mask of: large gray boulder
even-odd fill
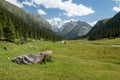
[[[19,64],[35,64],[44,62],[45,63],[47,61],[51,61],[52,53],[54,52],[50,51],[46,51],[44,52],[43,52],[35,54],[30,54],[19,56],[14,58],[13,57],[11,61]]]

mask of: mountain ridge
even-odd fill
[[[83,35],[87,34],[87,33],[92,27],[92,26],[85,22],[79,21],[72,21],[65,23],[60,29],[58,32],[59,35],[67,39],[73,39],[79,36],[83,36]]]
[[[120,12],[118,13],[114,16],[111,18],[105,19],[98,21],[98,23],[89,31],[91,32],[87,32],[89,33],[85,36],[88,37],[88,40],[94,40],[108,38],[113,38],[120,37]]]

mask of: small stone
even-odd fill
[[[4,50],[8,50],[8,48],[7,47],[3,47]]]

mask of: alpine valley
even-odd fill
[[[120,80],[120,11],[120,0],[0,0],[0,80]]]

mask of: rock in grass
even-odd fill
[[[50,51],[47,51],[43,52],[35,54],[29,54],[16,57],[11,60],[13,62],[20,64],[35,64],[44,62],[45,63],[47,61],[51,61],[52,53],[54,52]]]
[[[3,47],[4,50],[8,50],[8,48],[7,47]]]
[[[52,61],[52,56],[53,52],[51,51],[47,51],[42,53],[43,54],[43,58],[42,62],[46,63],[44,62],[48,61]]]

